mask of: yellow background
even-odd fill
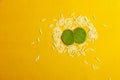
[[[120,26],[120,1],[118,0],[0,0],[0,80],[106,80],[110,77],[114,80],[120,80],[120,58],[120,49],[119,51],[120,40],[119,36],[120,30],[119,32]],[[77,16],[78,15],[82,14],[88,16],[95,25],[96,28],[99,36],[95,43],[92,47],[94,47],[95,51],[94,53],[90,52],[89,51],[85,57],[78,57],[72,58],[70,57],[66,54],[58,54],[57,51],[53,51],[51,48],[52,42],[51,33],[51,29],[48,28],[48,25],[53,22],[52,21],[53,18],[58,18],[60,14],[61,11],[67,18],[73,12],[75,12]],[[93,71],[91,68],[91,64],[93,63],[101,67],[99,68],[101,69]],[[98,56],[101,60],[100,64],[94,60],[94,56]],[[43,18],[47,18],[47,21],[43,23],[39,21]],[[35,58],[36,56],[40,56],[40,60],[37,62],[35,62]],[[89,62],[88,66],[83,63],[83,60],[87,60]],[[42,35],[40,35],[38,31],[40,29],[44,30]],[[36,38],[40,36],[40,43],[37,43]],[[96,20],[92,20],[92,15],[96,15]],[[104,24],[109,25],[105,28],[100,25]],[[35,41],[35,45],[32,46],[30,42]]]

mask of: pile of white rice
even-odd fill
[[[60,18],[57,20],[53,27],[49,27],[53,29],[52,38],[53,36],[53,43],[52,47],[54,46],[55,49],[60,53],[67,53],[71,56],[73,56],[77,55],[77,56],[81,55],[85,55],[85,48],[86,44],[87,44],[92,41],[96,40],[98,37],[96,30],[94,26],[86,16],[80,16],[82,15],[75,17],[77,16],[73,15],[69,18],[63,18],[65,17],[61,14]],[[81,27],[86,30],[87,34],[87,36],[86,41],[82,44],[78,44],[74,43],[73,45],[68,45],[70,46],[64,45],[64,44],[61,39],[62,32],[66,29],[74,30],[74,29],[78,27]]]

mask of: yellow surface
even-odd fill
[[[0,80],[106,80],[110,77],[114,80],[120,80],[120,75],[119,77],[120,69],[120,49],[119,51],[120,40],[119,35],[120,31],[120,1],[118,0],[0,0]],[[92,47],[94,47],[95,51],[96,52],[88,52],[86,56],[84,57],[78,57],[72,58],[70,57],[66,54],[58,54],[57,51],[53,51],[51,48],[52,42],[51,33],[51,29],[48,28],[48,25],[53,22],[52,21],[53,18],[58,18],[60,14],[61,11],[65,16],[66,17],[68,17],[70,13],[75,12],[77,16],[78,15],[82,14],[88,16],[95,25],[96,28],[99,36],[98,40],[95,43]],[[91,68],[91,64],[93,63],[101,67],[99,68],[101,69],[93,71]],[[98,56],[101,60],[100,64],[94,60],[94,56]],[[47,18],[47,21],[43,23],[39,20],[43,18]],[[35,58],[36,56],[40,56],[40,60],[37,62],[35,62]],[[87,60],[89,62],[88,66],[83,63],[83,60]],[[42,35],[40,35],[38,31],[40,29],[44,30]],[[36,38],[40,36],[40,43],[37,43]],[[92,20],[92,15],[96,15],[96,20]],[[109,25],[105,28],[101,26],[102,24],[106,24]],[[33,47],[31,44],[32,41],[35,41],[35,45]]]

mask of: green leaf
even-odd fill
[[[74,40],[75,42],[79,44],[83,43],[86,39],[86,33],[84,29],[82,28],[76,28],[76,30],[75,28],[73,32]]]
[[[61,37],[64,44],[68,45],[72,45],[74,42],[73,32],[71,30],[67,29],[68,30],[64,30]]]

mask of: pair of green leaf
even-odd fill
[[[83,43],[86,39],[86,33],[84,29],[82,28],[77,28],[72,31],[70,29],[64,30],[61,37],[64,44],[68,45],[72,45],[74,42],[79,44]]]

